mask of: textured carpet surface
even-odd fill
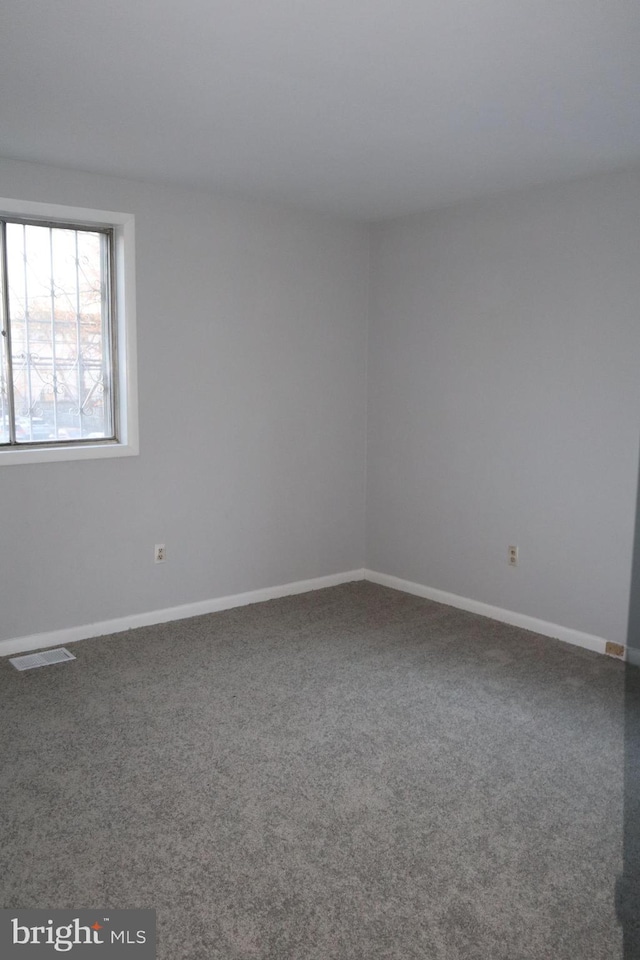
[[[0,883],[2,907],[155,907],[158,915],[158,957],[162,960],[383,960],[525,960],[614,960],[623,956],[613,888],[622,863],[624,668],[621,663],[477,616],[364,582],[74,644],[77,661],[20,674],[5,660],[0,662],[2,762]]]

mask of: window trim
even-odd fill
[[[116,440],[85,441],[50,445],[0,446],[0,466],[132,456],[139,454],[136,343],[135,252],[135,219],[131,214],[4,198],[0,198],[0,215],[28,218],[39,222],[48,221],[85,227],[110,228],[113,232],[113,247],[115,288],[112,292],[113,313],[112,322],[114,328],[116,345],[113,362],[118,401],[114,414],[117,436]]]

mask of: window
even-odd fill
[[[133,218],[126,215],[0,200],[0,457],[1,464],[137,454],[133,272]]]

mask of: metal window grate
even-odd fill
[[[40,223],[2,217],[0,221],[0,272],[2,341],[0,345],[0,444],[9,446],[112,441],[115,437],[115,358],[112,348],[112,229],[61,223]]]
[[[10,662],[17,670],[22,671],[39,667],[76,659],[66,648],[56,648],[36,653],[10,658]]]

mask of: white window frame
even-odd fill
[[[0,198],[0,215],[112,228],[114,237],[115,315],[112,320],[116,333],[117,409],[118,437],[111,442],[77,444],[58,442],[49,446],[28,447],[16,445],[0,447],[0,466],[75,460],[98,459],[138,455],[139,449],[137,387],[135,269],[135,223],[133,215],[107,211],[4,198]]]

